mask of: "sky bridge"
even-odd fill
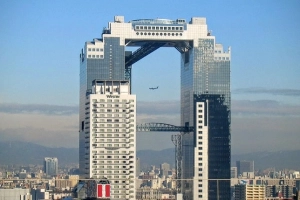
[[[194,131],[194,127],[186,126],[177,126],[169,124],[163,123],[157,123],[153,122],[155,123],[147,123],[139,125],[136,126],[136,131],[139,132],[148,132],[152,131],[159,132],[178,132],[185,133],[192,132]]]

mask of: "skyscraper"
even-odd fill
[[[166,163],[162,163],[160,166],[160,177],[164,177],[163,176],[167,177],[168,175],[169,170],[170,172],[170,164]]]
[[[242,160],[244,161],[236,161],[237,173],[238,176],[243,175],[244,172],[254,172],[254,161],[248,161]]]
[[[58,159],[54,157],[45,157],[44,160],[44,172],[49,176],[53,176],[58,174]]]
[[[128,81],[108,80],[104,81],[98,80],[94,80],[92,84],[92,90],[87,94],[85,104],[85,120],[81,128],[85,136],[85,146],[84,169],[80,169],[85,172],[81,177],[88,178],[93,178],[97,179],[106,178],[111,182],[111,194],[113,199],[133,199],[135,195],[136,156],[136,147],[135,143],[136,139],[135,129],[136,115],[136,100],[135,95],[130,95],[130,87]]]
[[[104,143],[104,148],[115,140],[107,140],[108,135],[123,134],[129,139],[128,144],[135,146],[135,119],[131,127],[134,131],[117,133],[102,132],[98,142],[98,128],[90,128],[96,124],[92,120],[95,113],[90,109],[95,105],[89,100],[94,99],[93,95],[102,95],[93,90],[97,81],[103,81],[103,85],[117,81],[126,81],[129,85],[128,93],[122,100],[128,102],[131,98],[131,70],[134,63],[161,47],[175,47],[179,52],[181,59],[181,126],[194,126],[195,132],[184,134],[180,140],[181,156],[176,165],[177,176],[181,181],[177,186],[184,199],[220,199],[230,199],[230,108],[231,104],[230,95],[230,63],[231,57],[230,48],[225,52],[221,44],[217,44],[215,38],[208,29],[205,18],[193,17],[189,23],[184,19],[171,20],[165,19],[142,19],[125,22],[123,16],[115,16],[114,22],[109,22],[108,27],[102,30],[102,37],[86,43],[80,54],[80,129],[79,133],[80,169],[83,177],[107,175],[108,171],[115,172],[111,170],[93,170],[93,163],[98,163],[93,156],[94,151],[100,156],[99,151],[106,154],[106,150],[95,149],[93,145],[95,140],[100,144]],[[104,107],[117,102],[107,102],[109,94],[95,99],[105,101]],[[125,46],[136,46],[141,47],[134,52],[125,51]],[[135,157],[135,149],[125,149],[126,155]],[[108,118],[107,113],[100,113],[99,120]],[[105,132],[109,129],[107,125],[115,125],[106,121]],[[121,92],[113,86],[116,91],[110,90],[105,92]],[[104,108],[103,112],[108,112],[108,108]],[[103,158],[105,164],[109,159]],[[126,195],[126,199],[134,199]],[[134,135],[131,140],[130,134]],[[120,195],[114,194],[115,198]],[[123,96],[118,93],[119,98]],[[118,138],[121,146],[120,138]]]

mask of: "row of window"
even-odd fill
[[[120,132],[120,130],[121,129],[99,129],[98,132],[110,132],[108,133],[115,132]],[[129,127],[134,127],[134,125],[132,124],[130,124]],[[121,130],[122,132],[126,132],[126,130],[124,129]],[[128,131],[131,132],[131,129]],[[96,127],[98,126],[93,126]]]
[[[151,36],[151,35],[154,36],[181,36],[184,34],[180,33],[161,33],[155,32],[157,33],[153,32],[152,33],[148,32],[149,33],[145,32],[144,33],[142,32],[136,32],[136,35],[143,35],[148,36],[146,35]]]
[[[132,164],[135,162],[133,161],[132,160],[128,162],[129,161],[123,161],[125,160],[122,161],[116,160],[115,159],[113,163],[117,164],[121,163],[122,164],[126,164],[124,165],[128,164]],[[104,164],[103,166],[95,165],[97,169],[98,168],[104,168]],[[106,168],[111,169],[112,169],[112,165],[107,165]],[[101,163],[101,161],[93,161],[94,164],[99,163]]]
[[[88,51],[99,51],[103,52],[103,48],[88,48]]]
[[[119,144],[121,145],[117,144],[93,144],[94,147],[134,147],[134,144],[128,144],[130,145],[126,144],[121,144],[123,145]]]
[[[158,31],[156,30],[165,31],[183,31],[183,27],[181,26],[142,26],[136,25],[135,28],[135,30],[149,30],[156,31],[154,30]]]
[[[88,55],[88,58],[104,58],[104,55]]]
[[[129,137],[133,137],[135,135],[131,134],[127,135],[129,134],[120,134],[122,135],[118,134],[103,134],[93,133],[92,136],[93,136],[101,138],[111,138],[109,137],[113,138],[112,137],[116,138],[121,137],[126,137],[126,139],[129,135]],[[133,129],[129,129],[129,132],[133,132],[135,130]],[[96,130],[98,129],[93,129],[94,132],[98,131]]]
[[[99,128],[100,127],[121,127],[119,123],[113,124],[100,124],[100,125],[97,122],[100,122],[105,123],[105,119],[101,119],[97,121],[94,118],[93,122],[96,123],[97,123],[97,124],[94,125],[93,123],[93,126],[97,126],[97,125],[98,124]],[[124,118],[123,121],[122,127],[126,127],[126,124],[123,123],[126,123],[128,124],[135,121],[132,119],[131,119],[127,121]],[[113,120],[111,119],[107,119],[107,122],[113,122]],[[119,119],[115,119],[114,122],[120,122],[120,120]]]
[[[134,107],[134,105],[133,104],[129,104],[129,106],[125,104],[95,104],[97,103],[93,104],[95,108],[96,107],[114,107],[112,106],[117,107]]]
[[[123,188],[121,187],[125,188],[127,187],[123,186],[122,187],[118,185],[114,185],[116,186],[112,186],[112,188]],[[130,185],[130,188],[134,188],[134,186],[132,185]]]
[[[128,181],[121,181],[117,180],[113,180],[109,182],[114,183],[115,183],[119,185],[120,184],[128,184]],[[100,177],[94,176],[92,177],[95,178],[103,178],[103,175],[102,177],[98,176]],[[134,180],[129,180],[129,183],[134,183]],[[109,176],[106,178],[110,179],[113,177]]]
[[[97,116],[92,116],[96,118],[98,117],[103,117],[101,118],[106,117],[134,117],[134,114],[131,114],[128,116],[125,114],[120,115],[122,114],[92,114]]]
[[[112,197],[118,199],[121,197],[116,195],[114,196]],[[125,196],[121,196],[122,199],[125,199],[127,197]],[[130,195],[129,198],[134,198],[134,196]],[[100,178],[100,177],[99,176],[99,178]]]
[[[213,59],[218,60],[229,60],[229,57],[216,57]]]
[[[104,157],[109,158],[120,158],[120,156],[116,156],[112,157],[111,155],[106,155],[108,156],[93,156],[93,158],[106,158]],[[124,156],[121,157],[125,159],[132,158],[134,158],[134,156],[128,156],[130,157]]]
[[[130,140],[124,139],[121,140],[121,141],[118,139],[114,139],[114,142],[134,142],[134,139],[128,139]],[[107,140],[103,139],[99,139],[96,141],[93,142],[113,142],[112,139],[105,139]]]
[[[131,109],[128,111],[125,109],[119,110],[121,109],[93,109],[93,111],[98,112],[135,112],[133,111],[135,110]]]
[[[110,153],[119,154],[120,152],[120,151],[105,151],[107,152],[103,151],[92,151],[92,153]],[[127,151],[129,152],[125,151],[121,151],[121,153],[121,154],[125,154],[130,153],[128,154],[133,153],[135,152],[133,151]]]
[[[134,102],[133,98],[132,100],[131,98],[128,102],[126,99],[122,99],[122,101],[118,99],[100,99],[96,100],[98,99],[94,99],[91,101],[95,103],[98,102],[103,102],[101,103],[105,102],[109,102],[107,103],[112,102],[120,102],[125,103]]]

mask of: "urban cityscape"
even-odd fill
[[[232,152],[237,148],[233,139],[233,121],[235,109],[243,116],[251,107],[245,107],[245,100],[233,101],[232,82],[232,60],[235,56],[235,46],[219,44],[222,33],[210,29],[209,19],[205,17],[191,16],[188,20],[184,18],[141,18],[127,19],[126,15],[114,15],[103,29],[95,28],[102,33],[88,38],[80,38],[85,41],[78,50],[77,65],[79,76],[78,83],[77,112],[70,107],[46,107],[41,104],[39,109],[32,107],[30,112],[38,113],[40,109],[54,109],[49,114],[54,116],[51,120],[72,130],[63,117],[59,123],[54,118],[77,114],[76,132],[77,144],[73,145],[70,138],[61,134],[55,140],[65,140],[64,145],[55,147],[50,145],[54,135],[49,134],[43,139],[48,145],[28,140],[28,136],[19,135],[19,140],[10,140],[4,130],[0,145],[0,200],[76,199],[147,200],[272,200],[280,199],[300,200],[299,134],[299,129],[295,128],[295,145],[276,142],[277,138],[267,136],[256,137],[243,138],[245,149],[240,145],[240,152]],[[172,78],[179,86],[179,101],[171,105],[164,104],[164,108],[154,104],[149,107],[145,100],[151,100],[152,96],[144,96],[134,89],[139,86],[137,64],[150,57],[154,59],[160,49],[173,49],[178,57],[179,70],[177,76]],[[141,148],[141,135],[154,134],[157,145],[168,142],[173,146],[163,145],[152,150]],[[289,111],[295,120],[299,119],[298,107],[290,105],[283,113],[279,104],[275,104],[283,117],[287,117]],[[163,80],[157,84],[153,82],[145,89],[156,99],[162,89]],[[12,113],[25,108],[1,103],[0,112]],[[294,97],[296,102],[299,98],[299,89],[280,91]],[[256,93],[276,93],[280,90],[267,91],[257,88]],[[252,125],[260,127],[260,123],[268,126],[269,118]],[[261,145],[261,140],[265,138],[275,145]],[[248,134],[251,128],[240,125],[240,129]],[[161,110],[171,113],[169,117],[160,116]],[[271,113],[272,105],[267,108],[260,107],[262,111]],[[170,141],[163,141],[159,134],[168,136]],[[147,109],[150,114],[146,118],[143,109]],[[171,95],[167,95],[169,104],[173,100]],[[53,132],[56,125],[52,123],[53,129],[49,128],[49,133]],[[173,112],[178,114],[175,121],[172,117]],[[150,141],[144,140],[143,143],[146,147]],[[263,150],[268,146],[273,152]],[[41,123],[40,119],[36,119],[36,123]],[[285,130],[290,130],[285,123]],[[238,88],[235,93],[242,92]],[[33,132],[34,137],[40,137]]]

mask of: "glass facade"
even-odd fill
[[[208,179],[230,179],[230,155],[231,151],[230,144],[230,61],[229,57],[220,60],[215,54],[215,40],[213,37],[207,38],[197,40],[198,44],[194,44],[194,48],[185,53],[181,53],[181,126],[188,124],[195,127],[198,126],[195,115],[196,111],[196,102],[205,102],[205,108],[207,117],[206,126],[208,126],[208,139],[207,144],[208,164],[207,162],[208,169],[207,174]],[[196,142],[196,133],[183,134],[182,141],[182,151],[183,155],[182,164],[182,179],[193,179],[196,166],[194,162],[195,155],[198,151],[198,145]],[[230,181],[221,180],[217,181],[208,180],[208,199],[230,199]],[[192,191],[197,189],[197,185],[193,186],[193,181],[184,180],[182,184],[182,188],[184,199],[192,199]],[[197,198],[201,199],[202,195],[199,195]]]
[[[59,159],[55,158],[46,157],[44,160],[44,172],[49,176],[54,176],[58,174],[58,160]]]

